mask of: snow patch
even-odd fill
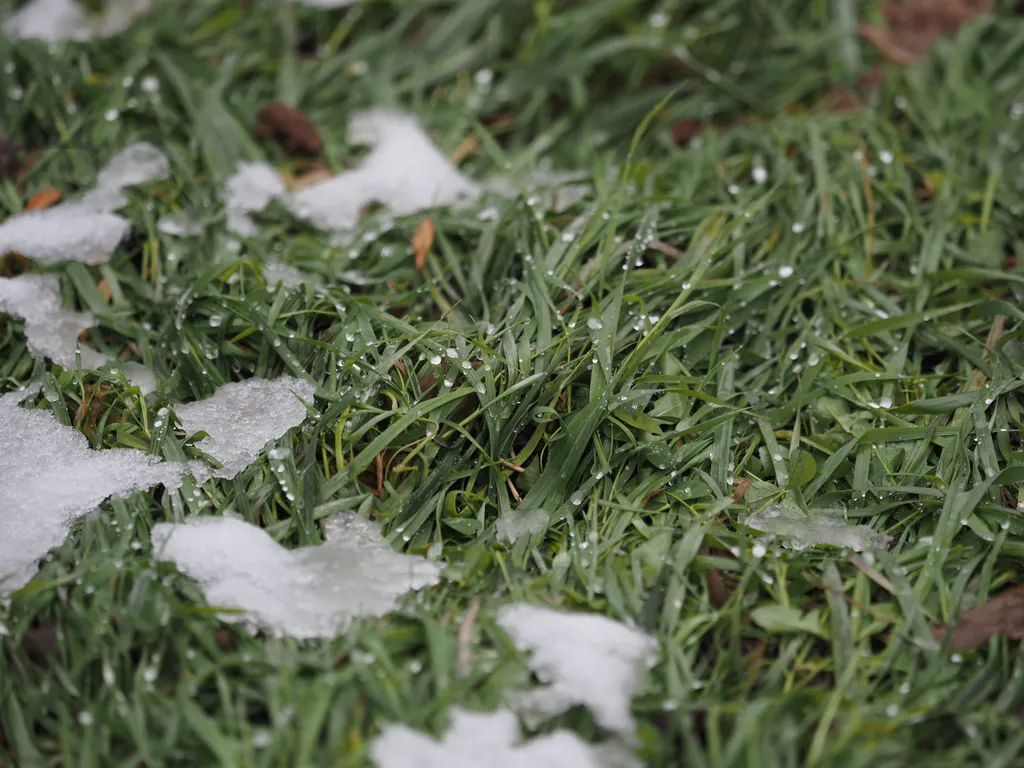
[[[432,142],[413,116],[392,110],[374,109],[355,114],[348,123],[349,143],[373,147],[358,167],[290,195],[277,171],[265,163],[246,163],[229,179],[226,190],[228,229],[243,236],[253,236],[259,231],[249,215],[263,209],[274,199],[280,199],[298,216],[325,230],[344,231],[356,228],[362,209],[372,203],[383,204],[395,215],[406,216],[433,207],[457,204],[478,197],[481,191],[479,186],[456,169]]]
[[[288,550],[273,540],[265,530],[232,517],[193,518],[181,524],[157,524],[151,534],[156,557],[173,562],[183,573],[199,582],[210,605],[244,612],[221,615],[225,621],[243,621],[253,627],[259,627],[275,635],[307,639],[336,636],[354,616],[381,616],[394,608],[399,597],[406,592],[438,583],[442,567],[425,559],[396,553],[371,523],[345,511],[325,520],[325,544]]]
[[[228,231],[247,237],[253,237],[258,233],[258,227],[249,214],[261,211],[275,199],[284,199],[289,195],[284,181],[273,167],[265,163],[242,163],[226,184],[225,202]]]
[[[96,186],[78,200],[59,204],[50,208],[25,212],[11,217],[0,226],[0,256],[14,251],[44,264],[52,264],[64,261],[79,261],[92,265],[105,263],[130,229],[130,222],[112,212],[126,204],[124,188],[165,178],[170,170],[166,155],[148,143],[136,143],[114,156],[98,174]]]
[[[27,393],[19,392],[0,397],[0,560],[0,595],[23,587],[34,576],[38,560],[64,540],[74,520],[93,511],[109,496],[124,496],[159,484],[176,485],[180,478],[181,467],[131,449],[91,450],[85,436],[72,428],[60,425],[49,411],[22,409],[20,403]]]
[[[96,369],[110,362],[112,358],[85,345],[79,344],[78,337],[81,332],[93,326],[94,318],[90,313],[63,310],[58,278],[52,275],[25,274],[12,278],[0,278],[0,311],[24,320],[26,341],[30,352],[37,357],[47,358],[55,363],[68,368],[77,368],[79,354],[83,369]],[[155,376],[151,370],[139,363],[120,363],[119,368],[131,382],[145,394],[153,391],[157,384]]]
[[[808,516],[798,509],[790,509],[776,505],[771,505],[747,517],[742,523],[753,530],[784,537],[786,545],[797,551],[813,546],[825,545],[862,551],[874,548],[886,548],[891,541],[891,537],[877,533],[867,525],[851,525],[845,519],[841,509],[815,509]]]
[[[273,380],[255,378],[223,385],[208,399],[176,406],[174,410],[184,430],[190,435],[203,430],[209,435],[195,445],[223,465],[212,473],[215,477],[228,479],[233,478],[257,459],[268,442],[279,438],[292,428],[302,423],[308,412],[302,401],[312,402],[315,391],[313,384],[287,375]]]
[[[409,215],[431,207],[451,205],[480,196],[479,186],[459,172],[431,141],[415,118],[410,115],[388,109],[374,109],[355,114],[348,123],[349,143],[373,147],[358,168],[302,190],[293,196],[292,207],[296,213],[322,228],[332,230],[350,229],[356,225],[362,207],[375,202],[387,206],[394,215]]]
[[[30,352],[37,357],[45,357],[60,365],[73,368],[77,366],[76,353],[79,349],[78,337],[81,332],[92,327],[94,320],[90,313],[63,310],[58,279],[53,275],[24,274],[13,278],[0,278],[0,311],[22,319],[25,324],[25,335]],[[82,366],[87,369],[97,368],[109,361],[108,357],[82,344],[80,350]]]
[[[644,670],[654,662],[656,642],[646,634],[598,614],[570,613],[538,606],[517,604],[504,607],[499,613],[498,623],[521,651],[530,653],[529,666],[546,685],[541,688],[517,694],[512,704],[522,714],[528,726],[533,727],[578,705],[587,706],[600,726],[630,739],[636,730],[631,711],[631,700],[640,690]]]
[[[6,19],[3,26],[5,35],[11,40],[28,39],[37,39],[53,43],[67,40],[80,41],[115,36],[126,30],[137,16],[151,8],[151,0],[110,0],[106,3],[104,13],[91,14],[75,0],[32,0]]]
[[[637,763],[602,746],[588,744],[569,731],[561,730],[523,742],[515,714],[505,709],[492,713],[473,713],[457,709],[451,711],[451,726],[440,741],[400,724],[385,725],[381,734],[370,746],[370,758],[378,768],[480,768],[484,763],[491,768],[598,768],[625,767]]]

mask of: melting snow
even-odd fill
[[[653,663],[657,643],[644,633],[598,614],[570,613],[538,606],[519,604],[504,607],[499,613],[498,622],[520,650],[531,654],[529,666],[547,686],[518,694],[513,704],[531,727],[578,705],[587,706],[601,726],[626,737],[633,736],[635,725],[631,712],[631,699],[639,692],[644,670]]]
[[[263,266],[263,277],[267,286],[273,286],[281,284],[287,287],[297,287],[311,282],[315,279],[298,268],[279,261],[270,261]]]
[[[610,768],[614,766],[636,765],[633,761],[602,745],[589,745],[570,731],[562,730],[522,742],[519,724],[513,712],[503,710],[492,713],[472,713],[456,709],[451,712],[451,726],[440,741],[402,725],[388,725],[370,747],[370,758],[378,768],[478,768],[485,764],[491,768]]]
[[[337,231],[349,230],[357,226],[362,208],[372,203],[381,203],[396,215],[408,215],[431,207],[455,204],[479,196],[481,188],[456,169],[431,141],[413,116],[391,110],[375,109],[355,114],[348,123],[349,143],[372,146],[371,150],[358,167],[293,194],[288,193],[281,176],[265,163],[244,163],[226,185],[226,205],[229,230],[244,236],[254,236],[258,229],[248,214],[263,210],[273,199],[281,199],[297,216],[307,219],[319,228]]]
[[[77,355],[80,355],[82,369],[95,369],[111,361],[110,357],[78,342],[79,333],[93,326],[94,318],[90,313],[63,310],[58,279],[53,275],[24,274],[13,278],[0,278],[0,312],[21,318],[25,324],[25,335],[30,352],[35,356],[48,358],[55,363],[70,368],[77,368]],[[118,368],[145,394],[156,389],[156,380],[152,371],[139,363],[120,363]]]
[[[0,595],[18,589],[29,581],[36,570],[38,560],[54,547],[62,543],[74,519],[90,513],[109,496],[124,496],[162,483],[173,485],[180,479],[180,465],[163,462],[140,451],[128,449],[90,450],[86,437],[74,429],[59,424],[49,411],[22,409],[20,403],[27,393],[19,392],[0,397],[0,562]]]
[[[30,351],[36,356],[49,358],[55,363],[68,367],[76,367],[76,352],[79,348],[78,339],[79,333],[93,326],[93,317],[89,313],[63,310],[58,279],[51,275],[25,274],[12,278],[0,278],[0,311],[24,319],[26,340]],[[108,357],[82,344],[80,351],[83,368],[96,368],[108,362]]]
[[[183,573],[199,582],[209,603],[220,608],[242,610],[243,614],[223,614],[224,621],[243,621],[279,636],[286,635],[302,639],[336,636],[354,616],[381,616],[394,608],[399,597],[406,592],[438,583],[442,567],[425,559],[396,553],[372,524],[347,511],[325,520],[325,544],[289,550],[276,543],[264,529],[231,517],[192,518],[181,524],[156,524],[151,535],[156,556],[174,563]]]
[[[308,412],[302,401],[311,402],[314,396],[314,386],[308,382],[288,376],[282,376],[271,381],[257,378],[223,385],[208,399],[176,406],[174,410],[186,432],[192,434],[204,430],[209,436],[196,444],[199,449],[216,459],[224,467],[213,472],[215,477],[229,479],[234,477],[256,460],[267,443],[280,437],[291,428],[301,424]]]
[[[228,181],[225,190],[227,226],[230,231],[243,236],[252,237],[259,232],[255,222],[250,218],[249,214],[263,210],[273,199],[285,199],[288,193],[284,182],[274,168],[265,163],[243,163]]]
[[[130,222],[112,212],[126,204],[123,188],[167,177],[169,166],[166,156],[150,144],[138,142],[115,155],[98,175],[96,186],[78,200],[59,204],[50,208],[25,212],[12,217],[0,225],[0,256],[13,251],[45,264],[67,261],[80,261],[89,264],[99,264],[108,261],[113,251],[130,230]]]
[[[588,175],[584,173],[565,171],[555,171],[545,168],[539,168],[533,170],[520,180],[519,184],[509,177],[501,176],[488,180],[485,185],[488,192],[503,197],[515,197],[522,190],[528,193],[537,191],[544,208],[555,213],[562,213],[589,195],[593,189],[586,181]]]
[[[349,143],[372,146],[371,151],[357,168],[305,189],[295,195],[292,204],[295,212],[322,228],[336,230],[350,229],[356,225],[362,208],[373,201],[387,206],[395,215],[405,216],[431,207],[449,205],[477,197],[481,189],[456,169],[432,142],[414,117],[393,110],[375,109],[355,114],[348,123]]]
[[[810,517],[799,510],[772,505],[748,517],[742,522],[748,527],[766,533],[784,536],[792,549],[801,550],[811,546],[826,545],[858,551],[874,548],[884,548],[890,543],[891,537],[879,534],[866,525],[851,525],[845,520],[841,510],[812,510]]]
[[[68,40],[80,41],[117,35],[127,29],[136,16],[148,10],[152,0],[107,0],[103,14],[92,14],[74,0],[33,0],[7,18],[2,26],[8,39],[37,39],[49,42]]]

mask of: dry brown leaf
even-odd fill
[[[430,217],[423,219],[417,227],[412,238],[412,242],[415,258],[415,267],[418,272],[422,272],[425,268],[427,255],[434,241],[435,233],[435,225]]]
[[[480,141],[477,135],[471,134],[462,140],[451,154],[449,158],[452,165],[457,166],[465,159],[476,152],[480,145]]]
[[[991,6],[991,0],[909,0],[905,2],[894,2],[884,5],[881,10],[886,22],[886,28],[880,28],[861,21],[857,30],[884,57],[896,65],[908,65],[925,55],[936,40],[944,34],[953,35],[968,21],[987,12]]]
[[[258,116],[256,133],[259,137],[271,139],[281,146],[285,153],[290,156],[299,155],[318,155],[322,148],[322,140],[319,132],[310,119],[302,112],[280,102],[272,102],[262,108]]]
[[[109,284],[106,278],[103,278],[96,287],[107,302],[110,302],[112,298],[112,292]]]
[[[62,192],[58,189],[50,187],[42,190],[34,195],[25,206],[26,211],[48,208],[54,205],[62,199]]]
[[[958,623],[950,630],[945,624],[932,628],[933,636],[940,641],[944,640],[948,633],[950,650],[962,650],[977,647],[983,644],[990,638],[997,635],[1004,635],[1013,640],[1024,640],[1024,584],[1012,587],[991,598],[983,604],[972,608],[965,612]]]

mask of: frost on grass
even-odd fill
[[[208,436],[197,443],[197,447],[220,463],[223,467],[213,472],[215,477],[229,479],[234,477],[256,460],[267,443],[280,437],[305,419],[308,410],[302,401],[311,402],[314,396],[314,386],[308,382],[288,376],[282,376],[272,380],[256,378],[222,385],[209,399],[176,406],[175,412],[184,430],[188,433],[206,432]]]
[[[6,19],[3,26],[5,35],[10,39],[37,39],[52,43],[68,40],[80,41],[115,36],[128,28],[136,16],[148,10],[152,0],[109,0],[105,3],[103,13],[92,14],[76,0],[32,0]]]
[[[570,613],[538,606],[517,604],[504,607],[499,613],[498,622],[520,650],[530,654],[529,665],[544,687],[518,694],[512,703],[531,727],[578,705],[587,706],[600,726],[627,738],[633,736],[635,725],[631,712],[631,700],[640,690],[644,670],[654,662],[655,641],[644,633],[598,614]]]
[[[60,365],[70,368],[77,368],[79,355],[83,369],[94,369],[112,361],[110,357],[83,344],[79,344],[78,338],[81,332],[93,326],[94,318],[90,313],[63,310],[58,279],[50,275],[24,274],[13,278],[0,278],[0,312],[22,319],[25,325],[25,337],[30,352],[36,357],[47,358]],[[154,390],[157,384],[153,371],[138,363],[120,363],[119,367],[126,377],[145,394]]]
[[[623,768],[636,763],[616,750],[583,742],[576,734],[563,730],[523,741],[516,715],[506,709],[491,713],[473,713],[456,709],[451,712],[451,726],[440,741],[400,724],[387,725],[370,747],[370,759],[379,768],[478,768],[485,764],[490,768]]]
[[[746,518],[742,523],[749,528],[766,533],[783,537],[787,545],[794,550],[802,550],[812,546],[825,545],[861,551],[874,548],[884,548],[890,543],[891,537],[879,534],[866,525],[851,525],[845,519],[840,509],[814,509],[808,515],[797,509],[779,505],[770,505]]]
[[[157,558],[173,562],[178,569],[201,584],[208,603],[218,608],[240,611],[221,615],[226,621],[241,621],[276,635],[305,639],[333,637],[354,617],[383,615],[394,608],[399,597],[408,591],[436,584],[442,567],[423,558],[398,554],[392,549],[373,524],[348,511],[325,520],[325,544],[286,550],[261,528],[231,517],[192,518],[181,524],[157,524],[152,531],[152,542]]]
[[[265,163],[243,163],[227,182],[225,194],[227,225],[229,231],[247,237],[254,237],[258,231],[257,225],[251,218],[249,214],[261,211],[275,199],[284,199],[287,195],[287,189],[281,177],[274,168]]]
[[[15,590],[27,583],[36,571],[38,560],[63,541],[73,520],[91,512],[109,496],[123,496],[160,484],[175,485],[180,478],[181,468],[176,464],[163,462],[140,451],[129,449],[91,450],[85,436],[73,429],[59,424],[49,411],[24,409],[19,406],[26,393],[20,392],[0,397],[0,561],[0,595]]]
[[[116,154],[98,175],[96,186],[79,199],[59,204],[47,209],[29,211],[13,216],[0,225],[0,255],[15,252],[45,264],[52,264],[64,261],[79,261],[89,264],[99,264],[108,261],[113,251],[130,230],[130,222],[113,212],[127,203],[123,190],[129,186],[147,183],[166,177],[168,170],[167,156],[148,143],[137,143]]]

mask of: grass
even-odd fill
[[[529,671],[493,618],[511,600],[548,601],[640,623],[659,640],[661,656],[636,702],[641,757],[648,766],[1016,766],[1024,753],[1024,655],[1017,644],[995,638],[980,650],[951,655],[928,631],[1013,582],[1024,550],[1024,522],[1015,506],[1021,474],[1024,266],[1003,267],[1007,253],[1024,254],[1024,173],[1014,103],[1024,99],[1024,22],[1004,11],[970,26],[910,69],[888,68],[870,109],[834,115],[811,108],[834,87],[853,84],[877,58],[855,38],[852,21],[872,10],[849,2],[636,2],[368,1],[342,12],[212,0],[190,4],[162,3],[122,38],[83,45],[0,44],[0,133],[43,153],[20,194],[11,180],[0,186],[0,216],[17,212],[35,191],[87,187],[104,159],[133,139],[150,139],[172,157],[173,179],[132,197],[133,236],[106,266],[59,268],[66,299],[100,318],[89,343],[116,356],[130,343],[166,383],[145,400],[118,375],[68,371],[30,357],[19,322],[3,320],[0,357],[2,391],[42,378],[48,396],[37,401],[100,447],[135,446],[175,459],[192,450],[181,434],[151,428],[157,408],[208,394],[226,381],[287,373],[315,381],[317,416],[281,444],[292,450],[288,499],[264,459],[233,480],[109,501],[46,560],[36,580],[1,606],[0,763],[19,765],[367,765],[367,745],[389,721],[441,733],[450,707],[497,708],[509,691],[531,684]],[[595,195],[569,213],[551,216],[522,198],[491,222],[471,210],[432,212],[438,235],[422,277],[415,272],[410,244],[419,216],[340,249],[279,211],[267,212],[260,235],[236,249],[225,232],[219,188],[241,158],[289,162],[250,136],[256,110],[271,98],[298,104],[323,129],[328,162],[341,169],[359,155],[343,141],[350,110],[383,103],[416,111],[446,153],[474,134],[482,147],[461,166],[475,178],[538,164],[593,172]],[[229,510],[261,524],[288,547],[320,541],[317,519],[346,507],[377,516],[394,544],[416,554],[440,548],[449,578],[384,619],[359,621],[345,636],[311,644],[251,635],[217,622],[194,584],[149,554],[152,523]],[[860,558],[827,547],[788,552],[737,522],[770,498],[811,510],[835,507],[897,540],[891,551]],[[273,257],[323,277],[320,288],[267,291],[260,266]],[[495,522],[521,508],[546,511],[544,531],[504,544]],[[178,209],[198,215],[206,234],[182,241],[158,233],[157,218]],[[471,673],[457,674],[459,618],[480,599]],[[676,147],[668,127],[682,119],[737,126]],[[25,652],[24,635],[39,626],[55,627],[59,643],[46,664]],[[601,735],[585,710],[554,721],[592,740]],[[1004,334],[985,349],[996,316],[1006,317]],[[84,398],[100,399],[90,418],[74,418]],[[495,72],[490,90],[473,80],[481,68]],[[148,75],[162,84],[155,98],[139,87]],[[663,29],[647,22],[660,9],[673,21]],[[742,480],[756,481],[738,503],[731,496]],[[716,608],[716,576],[728,598]]]

